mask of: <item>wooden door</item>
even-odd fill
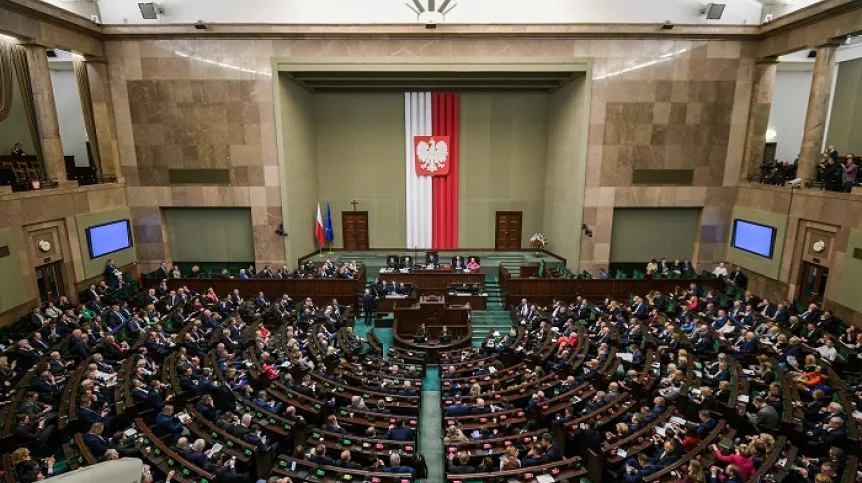
[[[368,211],[353,211],[351,212],[342,212],[342,222],[343,244],[345,250],[369,250],[368,219]]]
[[[63,261],[60,261],[49,264],[40,266],[35,268],[35,275],[40,298],[42,302],[55,301],[60,297],[66,295],[65,292],[62,269]]]
[[[797,300],[806,304],[814,303],[817,304],[822,304],[823,302],[829,275],[829,269],[825,267],[807,262],[803,262],[800,270],[799,279],[799,291],[797,295]]]
[[[521,236],[522,212],[516,212],[508,211],[504,212],[498,211],[496,214],[496,220],[495,249],[500,250],[521,250]]]

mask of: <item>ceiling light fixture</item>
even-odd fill
[[[718,20],[722,17],[726,4],[709,3],[706,7],[702,12],[706,14],[707,20]]]
[[[195,29],[200,30],[207,30],[208,28],[207,24],[202,20],[198,20],[194,25]]]
[[[154,2],[141,2],[137,4],[144,20],[155,20],[159,18],[159,14],[164,14],[164,9]]]
[[[424,0],[424,5],[422,0],[411,0],[411,2],[406,2],[405,5],[416,14],[419,21],[425,24],[427,29],[435,29],[437,23],[442,23],[445,19],[445,15],[452,11],[458,5],[451,0],[443,0],[438,7],[437,0]]]

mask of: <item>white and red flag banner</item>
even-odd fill
[[[458,93],[407,92],[405,96],[406,196],[407,220],[407,248],[456,249],[458,244],[458,162],[459,108],[460,98]]]

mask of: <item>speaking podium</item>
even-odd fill
[[[394,315],[393,332],[395,346],[413,351],[421,351],[426,353],[426,361],[431,364],[436,364],[439,360],[439,353],[471,345],[472,333],[470,318],[471,310],[469,306],[447,306],[445,297],[432,295],[421,296],[418,303],[410,305],[396,305],[393,309]],[[439,343],[440,332],[445,325],[452,336],[451,342]],[[420,343],[414,341],[414,337],[423,323],[426,328],[426,340]]]

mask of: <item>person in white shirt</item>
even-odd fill
[[[728,271],[723,262],[722,262],[712,271],[713,275],[718,278],[726,278],[728,275]]]
[[[824,341],[824,345],[816,348],[815,350],[819,355],[823,359],[829,362],[829,363],[833,363],[837,357],[838,353],[834,346],[834,341],[831,337],[826,337]]]

